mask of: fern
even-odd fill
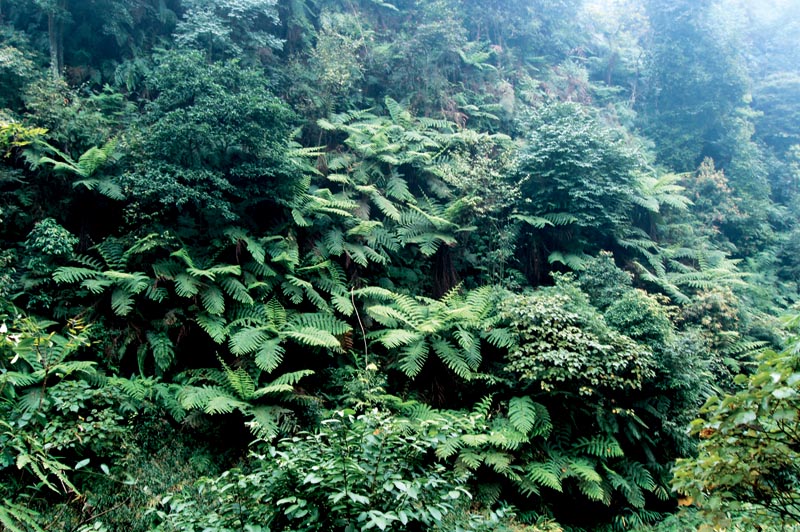
[[[122,289],[118,288],[113,291],[111,295],[111,307],[115,314],[119,316],[127,316],[133,308],[133,298],[131,294]]]
[[[624,453],[618,441],[611,436],[598,436],[591,438],[579,438],[573,449],[578,452],[584,452],[590,455],[602,458],[612,458],[624,456]]]
[[[555,224],[546,218],[542,217],[533,216],[520,214],[513,214],[509,217],[512,219],[524,222],[529,225],[537,229],[542,229],[548,226],[552,226]]]
[[[411,378],[419,374],[429,354],[429,345],[425,340],[421,340],[413,344],[404,347],[401,351],[401,359],[399,365],[404,374]]]
[[[209,314],[218,316],[223,314],[225,310],[225,300],[222,291],[217,287],[213,285],[208,285],[201,290],[200,297],[204,308]]]
[[[31,510],[24,506],[16,504],[7,499],[3,499],[2,503],[0,503],[0,525],[9,532],[44,532],[44,529],[39,525],[37,521],[39,514]]]
[[[472,370],[477,369],[476,367],[471,367],[463,353],[452,346],[447,340],[441,339],[436,339],[431,342],[434,351],[445,364],[449,368],[461,378],[467,379],[471,376]]]
[[[584,269],[586,257],[582,255],[570,253],[562,253],[559,251],[552,251],[548,257],[549,264],[558,263],[564,264],[573,270],[579,271]]]
[[[287,337],[303,345],[315,347],[322,347],[334,350],[341,350],[341,345],[339,340],[329,332],[317,329],[313,327],[299,327],[295,329],[285,331],[283,334]]]
[[[242,329],[229,337],[229,348],[233,354],[239,356],[254,352],[261,348],[263,344],[271,338],[273,329],[266,327],[248,327]]]
[[[146,336],[152,352],[156,364],[161,371],[167,370],[173,363],[175,358],[175,354],[173,342],[165,332],[158,332],[148,331]]]
[[[195,318],[196,323],[211,337],[213,341],[219,344],[225,341],[228,334],[226,324],[226,320],[220,316],[216,316],[206,313],[198,313]]]
[[[532,462],[527,464],[525,468],[525,475],[529,480],[538,485],[552,489],[562,493],[562,487],[560,471],[557,464],[552,460],[547,462]]]
[[[528,434],[532,431],[536,421],[537,411],[532,400],[526,396],[521,397],[515,397],[509,400],[508,414],[509,420],[512,426],[523,434]]]
[[[280,340],[276,338],[276,339],[267,340],[262,343],[256,353],[254,360],[257,366],[261,369],[268,372],[272,372],[279,366],[283,359],[285,352],[284,348],[280,344]]]
[[[89,279],[98,275],[98,271],[94,269],[62,266],[56,269],[53,275],[53,279],[58,283],[67,283],[74,284]]]

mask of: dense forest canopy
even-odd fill
[[[783,0],[0,0],[0,530],[19,531],[530,531],[799,530],[800,526],[800,203],[800,2]]]

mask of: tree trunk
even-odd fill
[[[48,31],[50,55],[50,64],[51,74],[54,80],[60,80],[64,69],[63,46],[63,39],[64,17],[67,7],[67,0],[58,0],[55,8],[48,13]]]

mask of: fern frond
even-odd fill
[[[206,313],[198,313],[195,318],[195,320],[200,326],[212,339],[216,343],[221,344],[226,338],[228,333],[226,325],[226,320],[220,316],[216,316]]]
[[[206,404],[203,410],[206,414],[216,415],[221,414],[229,414],[235,410],[246,411],[250,407],[248,403],[240,400],[230,395],[226,394],[224,395],[218,395],[210,399]]]
[[[46,532],[38,523],[39,514],[36,512],[24,506],[16,504],[7,499],[4,499],[0,504],[0,525],[9,532]]]
[[[517,340],[514,334],[509,330],[505,328],[492,328],[482,336],[492,345],[499,348],[507,349],[517,344]]]
[[[289,372],[281,375],[269,383],[266,387],[270,387],[287,386],[292,387],[296,385],[301,379],[314,374],[314,371],[310,370],[298,370],[300,371]]]
[[[174,278],[175,282],[175,288],[176,292],[180,297],[189,298],[193,297],[198,294],[202,285],[197,279],[185,273],[181,273]]]
[[[262,342],[257,352],[254,360],[257,366],[261,369],[268,372],[272,372],[279,366],[282,361],[285,350],[280,344],[280,338],[275,338]]]
[[[401,329],[389,329],[387,330],[378,331],[372,338],[379,342],[388,349],[394,349],[400,347],[405,346],[420,340],[423,337],[418,333]]]
[[[548,257],[548,261],[550,264],[559,263],[563,264],[573,270],[579,271],[585,268],[585,258],[581,255],[570,253],[563,253],[559,251],[552,251]]]
[[[552,226],[555,224],[548,219],[543,217],[533,216],[521,214],[512,214],[509,218],[516,220],[521,221],[537,229],[542,229],[548,226]]]
[[[624,457],[624,453],[618,441],[612,436],[606,435],[604,436],[598,436],[590,438],[583,437],[578,439],[573,449],[578,452],[584,452],[590,455],[602,458]]]
[[[133,308],[134,301],[132,295],[126,291],[120,288],[116,288],[111,295],[111,307],[115,314],[119,316],[127,316]]]
[[[435,451],[436,457],[442,460],[447,459],[455,455],[463,446],[463,441],[459,438],[450,438],[438,445]]]
[[[241,356],[253,352],[261,348],[264,343],[274,334],[274,330],[267,327],[246,327],[231,335],[228,342],[229,348],[234,355]]]
[[[283,333],[284,336],[291,339],[300,344],[315,347],[322,347],[339,351],[341,347],[340,341],[333,335],[327,331],[325,331],[311,327],[304,326],[295,328],[297,329],[288,330]]]
[[[148,331],[146,335],[155,361],[159,369],[163,371],[168,369],[174,361],[175,355],[174,345],[172,341],[165,332],[160,332]]]
[[[543,214],[542,217],[549,221],[552,224],[556,226],[564,226],[579,222],[577,218],[571,214],[562,212],[559,213],[551,213]]]
[[[485,454],[483,459],[485,464],[490,467],[496,472],[503,475],[508,475],[511,471],[512,458],[508,453],[497,451],[490,451]]]
[[[434,351],[445,364],[450,369],[457,375],[462,378],[467,379],[471,376],[472,371],[477,369],[477,367],[471,367],[466,358],[461,352],[453,347],[447,340],[441,339],[430,341]]]
[[[562,492],[561,476],[557,465],[553,460],[546,462],[531,462],[526,465],[526,472],[525,476],[531,481],[541,486],[547,487],[556,491]]]
[[[58,268],[57,268],[53,274],[53,279],[58,283],[68,283],[70,284],[80,282],[94,277],[100,274],[100,272],[96,270],[88,268],[63,266]]]
[[[291,320],[291,324],[304,327],[309,327],[320,330],[329,332],[333,335],[342,335],[352,330],[351,326],[347,323],[337,318],[333,314],[327,313],[304,313],[294,315]]]
[[[537,411],[532,400],[526,395],[521,397],[514,397],[509,400],[508,414],[509,420],[512,426],[523,434],[527,435],[531,432],[536,422],[537,415]]]
[[[238,280],[233,277],[226,277],[221,278],[218,282],[225,292],[233,299],[238,302],[249,305],[251,305],[255,302],[248,292],[247,288]]]
[[[410,345],[404,347],[401,351],[399,365],[400,368],[408,377],[413,378],[418,375],[427,359],[429,352],[429,343],[424,339]]]
[[[222,315],[225,310],[225,300],[222,291],[217,286],[211,285],[206,285],[199,294],[204,308],[210,315]]]

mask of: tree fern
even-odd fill
[[[201,289],[199,294],[205,311],[212,315],[222,315],[225,310],[225,299],[222,291],[216,285],[206,285]]]
[[[228,340],[229,348],[233,354],[240,356],[257,351],[264,343],[272,338],[276,332],[274,328],[262,326],[263,327],[245,327],[230,336]]]
[[[559,251],[552,251],[548,257],[548,262],[552,264],[555,263],[561,263],[573,270],[579,271],[583,269],[585,265],[586,256],[582,254],[568,253],[563,253]]]

